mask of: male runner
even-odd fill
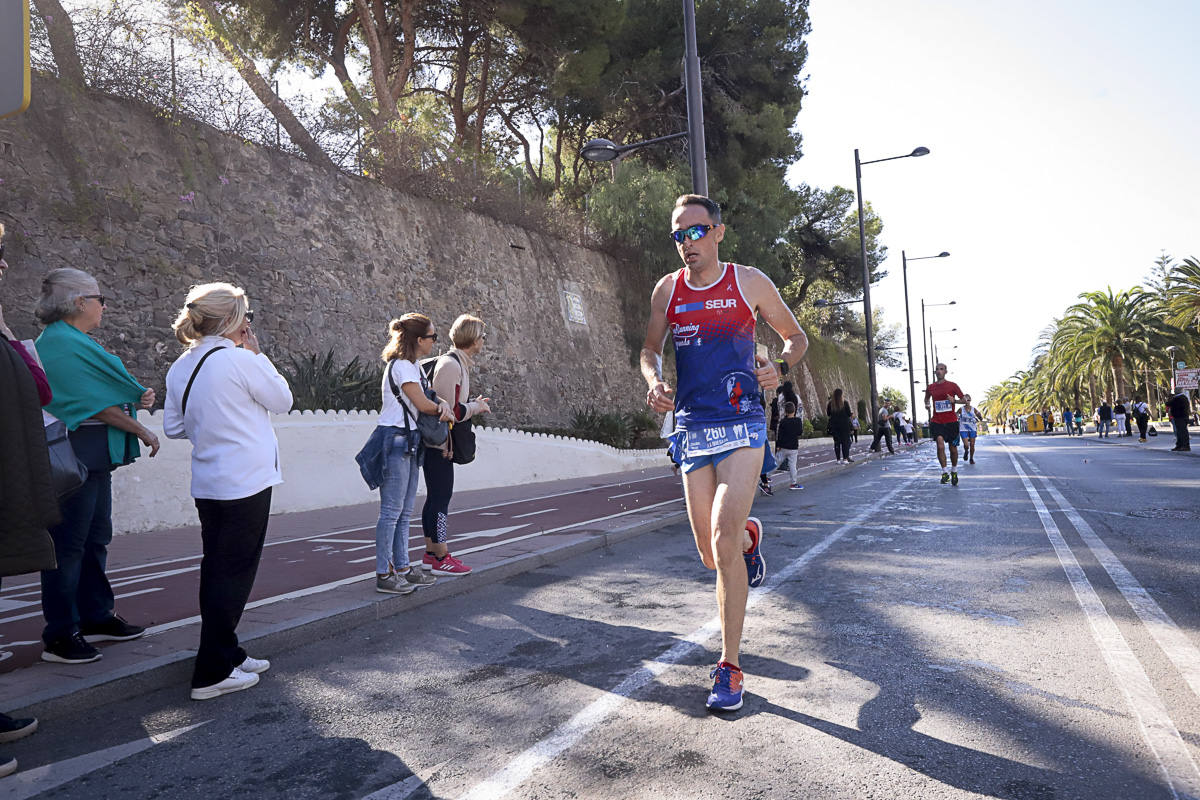
[[[675,411],[676,427],[670,437],[672,457],[682,466],[689,519],[702,562],[717,573],[716,590],[722,633],[722,656],[710,676],[716,680],[706,702],[708,709],[730,711],[742,707],[743,677],[738,661],[748,588],[762,584],[766,566],[761,554],[762,524],[749,515],[759,474],[770,469],[766,418],[760,400],[762,393],[779,385],[780,377],[804,356],[809,342],[771,280],[757,269],[718,260],[718,246],[725,234],[718,205],[705,196],[685,195],[678,198],[672,216],[672,237],[685,267],[660,279],[652,293],[650,321],[640,359],[642,375],[648,383],[647,403],[655,412]],[[755,353],[755,321],[759,313],[784,341],[781,359],[773,364]],[[676,358],[678,392],[662,380],[661,357],[668,332],[672,337]]]
[[[930,424],[930,436],[936,440],[938,458],[942,471],[941,483],[957,485],[959,481],[957,471],[959,435],[959,421],[954,409],[955,403],[966,403],[965,397],[957,384],[946,380],[947,366],[943,363],[938,363],[935,370],[937,380],[925,388],[925,404],[932,412]],[[947,473],[946,448],[949,444],[951,459],[951,472]]]
[[[963,445],[963,456],[971,465],[975,464],[974,456],[976,447],[977,429],[979,418],[975,410],[971,405],[971,395],[965,395],[965,405],[958,412],[957,416],[959,424],[960,435]]]

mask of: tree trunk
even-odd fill
[[[224,57],[238,72],[250,89],[279,122],[290,138],[311,162],[336,170],[332,161],[258,71],[252,60],[247,57],[229,35],[223,19],[211,0],[194,0],[195,4],[204,14],[212,30],[211,40]]]
[[[1115,401],[1119,402],[1123,400],[1125,396],[1124,389],[1125,388],[1123,371],[1124,367],[1123,357],[1118,353],[1112,355],[1111,364],[1114,381],[1114,388],[1117,396]]]
[[[33,0],[36,11],[45,21],[52,51],[61,79],[82,88],[86,86],[84,71],[78,52],[73,23],[59,0]]]

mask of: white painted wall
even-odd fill
[[[366,488],[354,458],[377,424],[378,412],[306,411],[274,416],[273,421],[279,443],[284,483],[274,489],[272,507],[274,514],[375,502],[379,494]],[[455,489],[460,491],[591,476],[668,464],[664,450],[620,450],[594,442],[498,428],[478,428],[476,462],[455,468]],[[140,413],[138,418],[160,437],[161,450],[153,460],[143,455],[135,463],[117,470],[113,477],[113,523],[116,534],[198,524],[189,488],[191,445],[185,440],[170,440],[162,434],[161,414]]]

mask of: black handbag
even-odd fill
[[[449,425],[437,415],[420,412],[416,417],[416,429],[420,434],[423,443],[427,446],[440,448],[446,441],[449,436]],[[412,418],[407,405],[392,375],[392,364],[388,364],[387,374],[390,387],[405,415],[406,425]],[[433,390],[426,385],[422,376],[422,391],[431,402],[437,403],[437,397]]]
[[[465,465],[472,462],[476,455],[476,439],[471,420],[467,419],[462,421],[453,423],[450,427],[450,435],[452,451],[451,455],[453,464]]]
[[[474,461],[476,454],[476,439],[471,419],[466,419],[453,423],[450,427],[451,449],[451,459],[454,464],[465,465]],[[447,353],[458,362],[461,371],[465,373],[465,369],[456,353],[452,351]]]
[[[50,463],[51,479],[56,494],[61,500],[79,489],[87,479],[89,471],[87,466],[77,457],[72,446],[66,425],[59,419],[45,427],[45,432]]]

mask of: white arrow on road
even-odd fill
[[[17,773],[4,781],[5,797],[14,800],[23,800],[58,787],[92,772],[105,767],[162,743],[172,740],[207,723],[206,721],[102,750]]]

